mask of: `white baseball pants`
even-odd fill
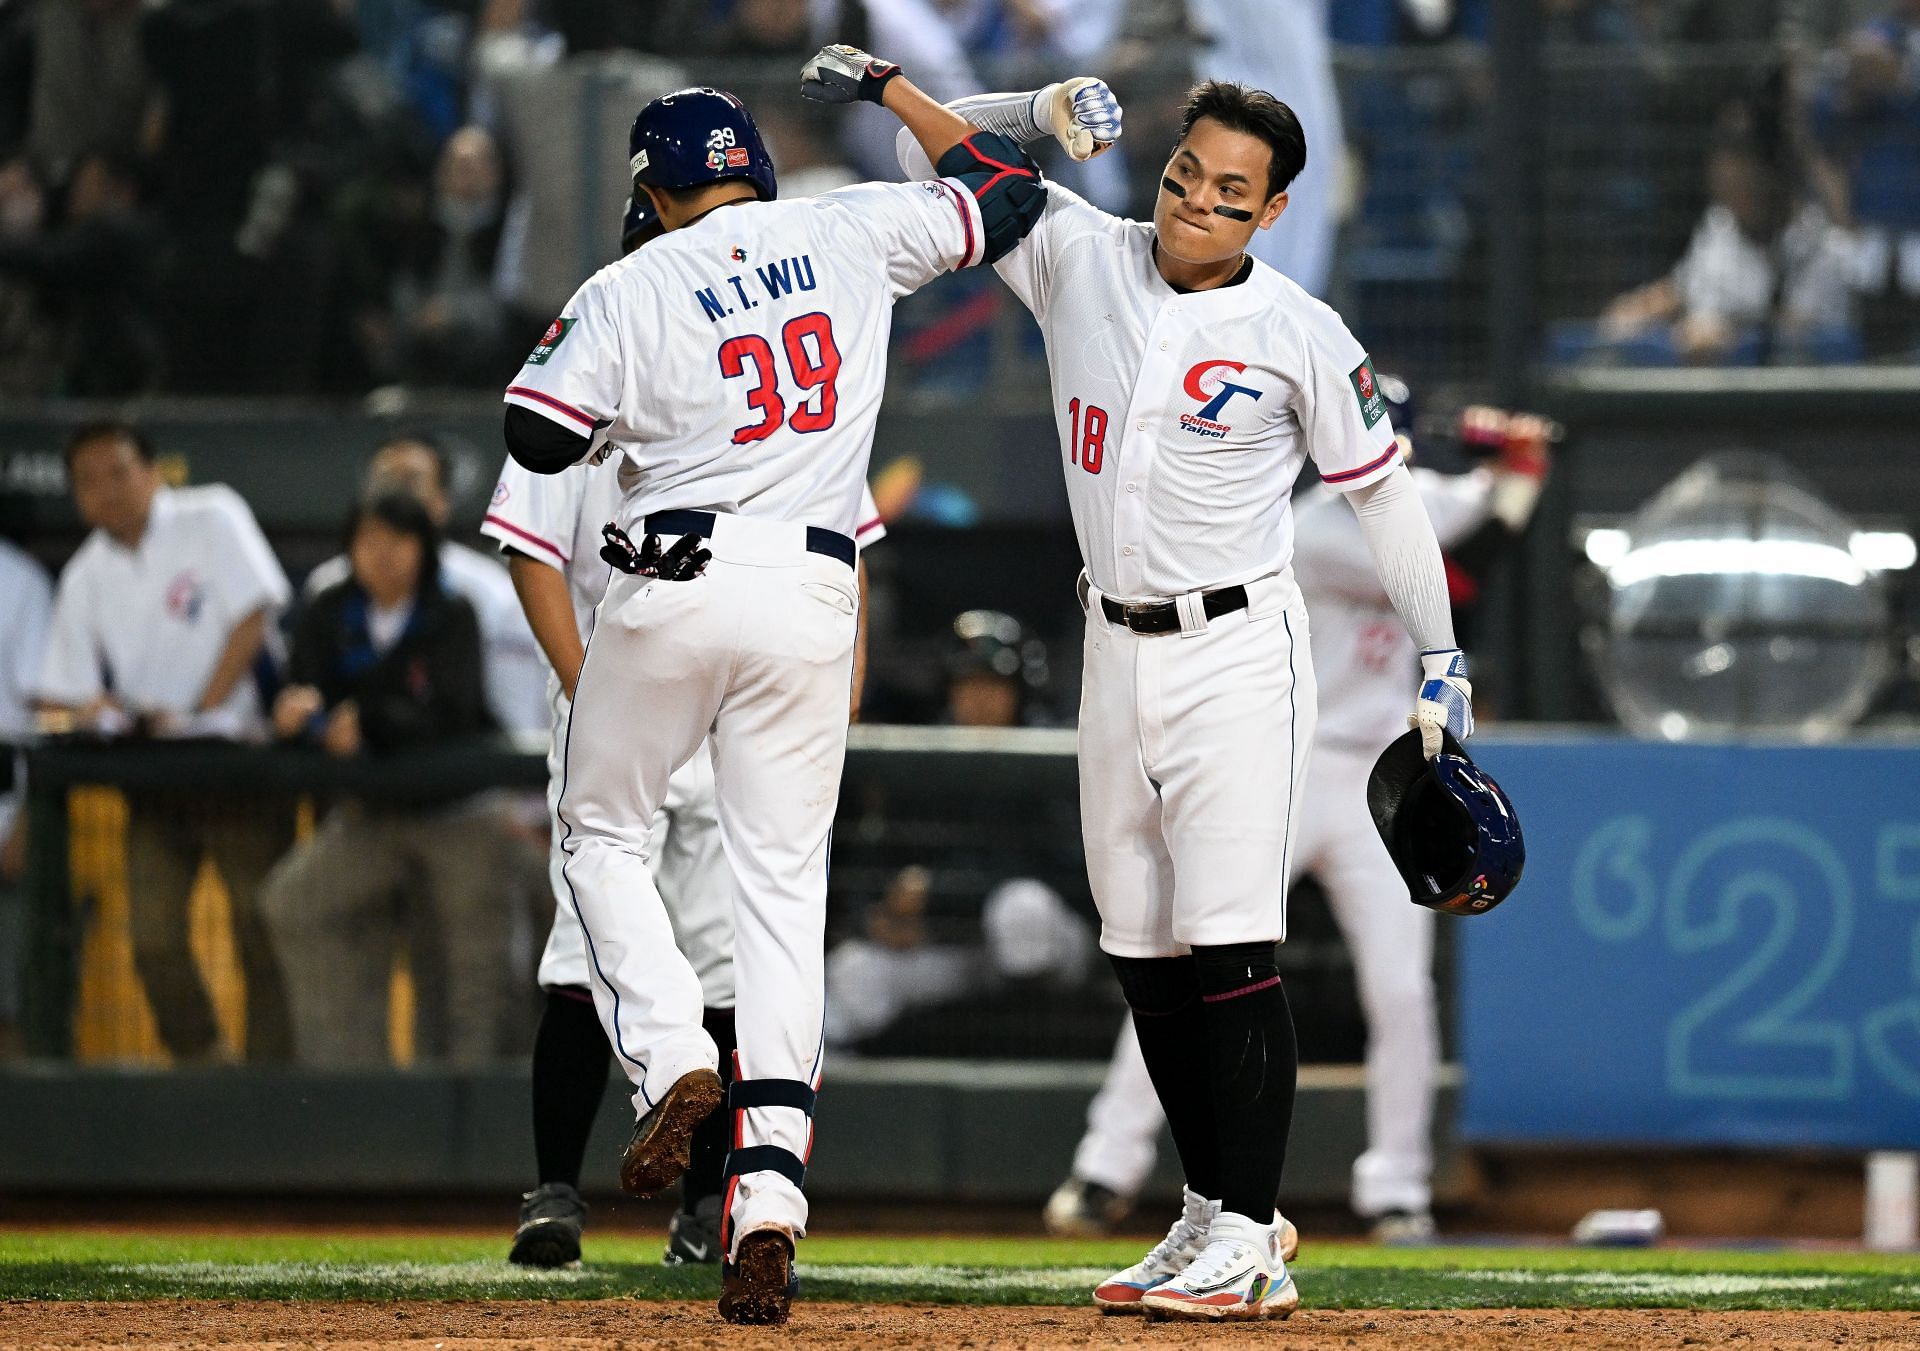
[[[655,818],[649,841],[653,875],[679,948],[692,965],[700,984],[705,1008],[732,1008],[735,998],[733,948],[733,881],[720,839],[710,748],[704,746],[669,779],[665,805]],[[555,687],[552,697],[558,708],[549,762],[548,806],[552,827],[548,872],[557,906],[537,970],[540,988],[589,987],[591,976],[585,938],[561,872],[566,859],[557,809],[561,780],[561,753],[569,702]]]
[[[707,543],[714,556],[702,578],[672,583],[616,573],[599,607],[565,738],[559,813],[566,859],[561,878],[584,931],[596,1005],[643,1115],[683,1074],[700,1067],[717,1068],[716,1047],[701,1026],[702,992],[694,968],[679,950],[653,874],[651,826],[667,795],[669,777],[711,736],[720,835],[735,881],[738,1081],[779,1080],[818,1086],[822,1055],[823,941],[829,838],[844,760],[848,696],[858,601],[854,570],[839,560],[807,551],[803,526],[722,515]],[[778,1170],[761,1170],[734,1178],[729,1208],[734,1237],[771,1223],[804,1233],[808,1207],[799,1186]],[[798,1106],[759,1106],[736,1115],[735,1148],[771,1146],[804,1163],[811,1145],[811,1115]]]
[[[1081,579],[1087,638],[1078,737],[1082,821],[1092,893],[1102,920],[1101,948],[1111,955],[1144,958],[1183,954],[1192,946],[1283,940],[1290,845],[1302,814],[1301,796],[1317,715],[1306,611],[1290,572],[1247,583],[1249,606],[1206,621],[1196,592],[1178,599],[1187,625],[1178,633],[1139,635],[1104,618],[1098,589]]]
[[[1354,1163],[1351,1194],[1354,1211],[1368,1217],[1394,1210],[1423,1211],[1431,1206],[1431,1128],[1439,1049],[1435,987],[1432,978],[1433,912],[1412,904],[1366,810],[1364,793],[1374,756],[1324,745],[1315,751],[1304,800],[1308,805],[1291,867],[1294,878],[1309,871],[1321,880],[1352,957],[1368,1031],[1366,1075],[1368,1147]],[[1151,1170],[1163,1119],[1130,1019],[1123,1023],[1106,1079],[1088,1110],[1088,1130],[1076,1150],[1073,1174],[1128,1196],[1135,1195]]]

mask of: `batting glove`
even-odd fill
[[[1051,131],[1074,160],[1085,161],[1109,148],[1121,135],[1123,110],[1105,81],[1090,77],[1077,77],[1041,88],[1033,97],[1032,110],[1036,124]]]
[[[802,97],[825,103],[848,104],[859,100],[881,104],[885,85],[902,72],[898,65],[880,60],[858,48],[842,44],[825,46],[802,67]]]
[[[1472,689],[1467,677],[1467,665],[1462,650],[1456,648],[1422,652],[1423,677],[1415,712],[1409,717],[1409,724],[1421,732],[1423,754],[1430,759],[1440,753],[1443,747],[1442,732],[1451,733],[1456,741],[1463,742],[1473,735],[1474,725],[1471,704]]]

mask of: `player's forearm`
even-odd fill
[[[944,154],[980,128],[963,116],[941,104],[915,86],[903,75],[888,81],[882,93],[882,105],[899,118],[931,165],[937,164]]]
[[[265,642],[267,616],[264,607],[256,610],[234,627],[210,676],[193,710],[197,713],[213,711],[225,703],[239,683],[248,673]]]
[[[1004,136],[1023,146],[1052,133],[1038,122],[1035,111],[1039,91],[1020,93],[988,93],[964,97],[945,105],[947,109],[979,129]],[[896,153],[902,170],[910,179],[921,180],[934,176],[933,163],[910,130],[904,126],[896,138]]]
[[[508,558],[509,573],[532,632],[570,700],[585,656],[580,638],[565,578],[557,568],[517,553]]]
[[[1405,465],[1397,465],[1386,477],[1348,494],[1384,590],[1417,645],[1424,651],[1456,648],[1444,563],[1435,533]]]

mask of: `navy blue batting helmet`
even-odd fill
[[[624,257],[663,232],[658,214],[653,208],[651,201],[644,193],[636,192],[628,203],[623,217],[619,249]]]
[[[633,120],[629,141],[631,175],[637,182],[665,188],[686,188],[734,177],[751,182],[762,201],[777,197],[775,171],[754,120],[740,99],[729,93],[705,86],[679,90],[654,99]]]
[[[1414,902],[1444,913],[1463,916],[1484,913],[1505,899],[1517,886],[1524,866],[1525,848],[1518,819],[1508,798],[1450,734],[1443,733],[1443,750],[1430,761],[1423,753],[1421,733],[1416,729],[1393,741],[1379,757],[1366,785],[1368,806],[1379,833]]]

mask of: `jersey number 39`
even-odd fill
[[[794,384],[800,388],[803,400],[789,414],[779,391],[780,373],[774,348],[765,337],[753,334],[731,337],[718,350],[721,374],[728,379],[745,376],[750,362],[757,382],[748,392],[747,404],[759,419],[737,428],[732,434],[733,444],[747,444],[768,438],[784,424],[797,433],[815,433],[833,427],[837,414],[836,380],[842,361],[833,337],[830,318],[825,313],[815,312],[793,318],[782,327],[781,339]]]

